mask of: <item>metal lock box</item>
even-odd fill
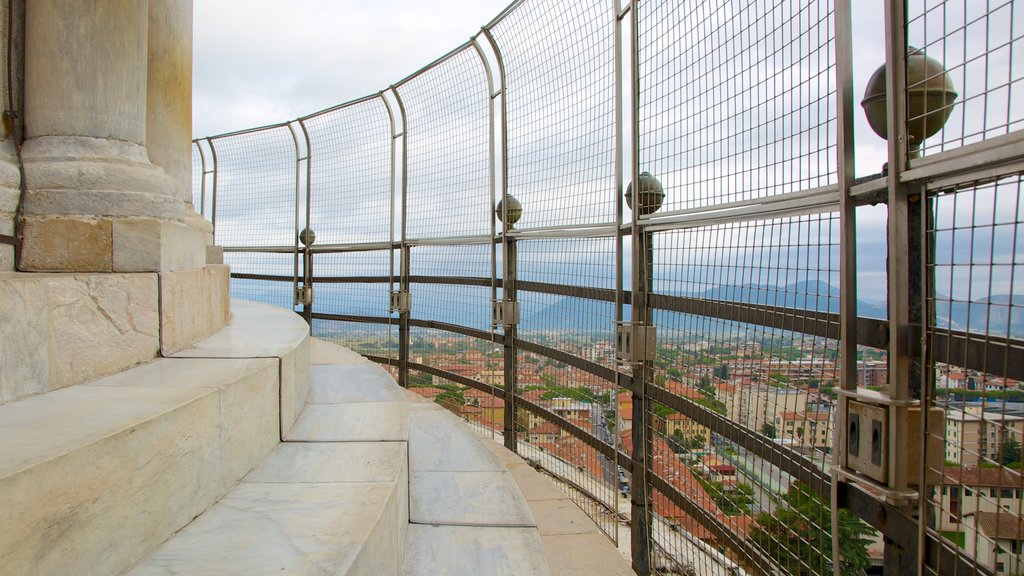
[[[878,406],[850,400],[848,404],[846,439],[847,443],[846,458],[846,467],[856,471],[876,481],[885,484],[888,480],[888,409],[884,406]]]

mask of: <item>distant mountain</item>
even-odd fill
[[[611,331],[607,320],[614,317],[614,303],[577,298],[523,292],[521,299],[521,328],[528,331],[543,331],[565,329],[586,333]],[[1024,338],[1024,295],[1001,294],[973,302],[951,302],[942,294],[937,298],[936,325],[940,328]],[[752,285],[715,287],[698,293],[677,293],[673,295],[700,299],[747,303],[833,313],[839,312],[839,288],[820,281],[805,281],[778,287]],[[490,316],[490,291],[486,288],[457,286],[423,286],[418,292],[414,285],[413,318],[434,320],[488,330]],[[388,316],[387,287],[375,284],[320,284],[316,290],[316,309],[323,312],[369,316]],[[232,296],[255,300],[287,308],[291,308],[291,283],[236,279],[232,281]],[[887,316],[886,302],[857,301],[859,316],[883,319]],[[679,323],[670,312],[656,310],[655,323],[664,327]]]

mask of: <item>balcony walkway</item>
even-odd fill
[[[0,524],[0,559],[5,574],[253,575],[388,574],[629,575],[633,571],[595,524],[563,493],[512,452],[480,438],[452,413],[400,388],[383,368],[346,349],[307,337],[306,325],[291,312],[253,303],[234,300],[232,322],[220,332],[182,352],[98,380],[0,406],[0,428],[12,447],[0,461],[0,504],[11,513]]]

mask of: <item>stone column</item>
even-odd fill
[[[193,2],[189,0],[149,0],[147,115],[146,145],[151,162],[160,167],[174,179],[176,187],[175,195],[185,203],[184,218],[189,227],[200,232],[207,243],[212,243],[212,224],[197,213],[192,200],[192,146],[191,141],[192,119],[192,34]]]
[[[180,182],[150,161],[146,148],[150,17],[148,1],[135,0],[34,0],[27,3],[25,22],[25,104],[26,138],[23,148],[25,186],[23,238],[19,268],[28,271],[129,272],[198,268],[206,263],[202,235],[186,226]]]

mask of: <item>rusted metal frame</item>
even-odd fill
[[[18,245],[17,244],[16,239],[13,235],[0,234],[0,244],[6,244],[14,246]]]
[[[366,316],[358,315],[333,314],[329,313],[314,312],[312,317],[315,319],[337,321],[364,323],[388,324],[391,319],[388,317]]]
[[[836,509],[843,509],[860,518],[870,526],[886,535],[887,543],[913,555],[917,553],[919,541],[918,528],[920,520],[911,516],[899,508],[881,501],[855,484],[842,482],[837,485],[838,498],[834,505]],[[967,574],[989,576],[994,574],[963,552],[953,549],[931,534],[927,534],[924,544],[924,560],[929,567],[936,569],[941,573]],[[910,568],[916,573],[916,565],[911,564]]]

